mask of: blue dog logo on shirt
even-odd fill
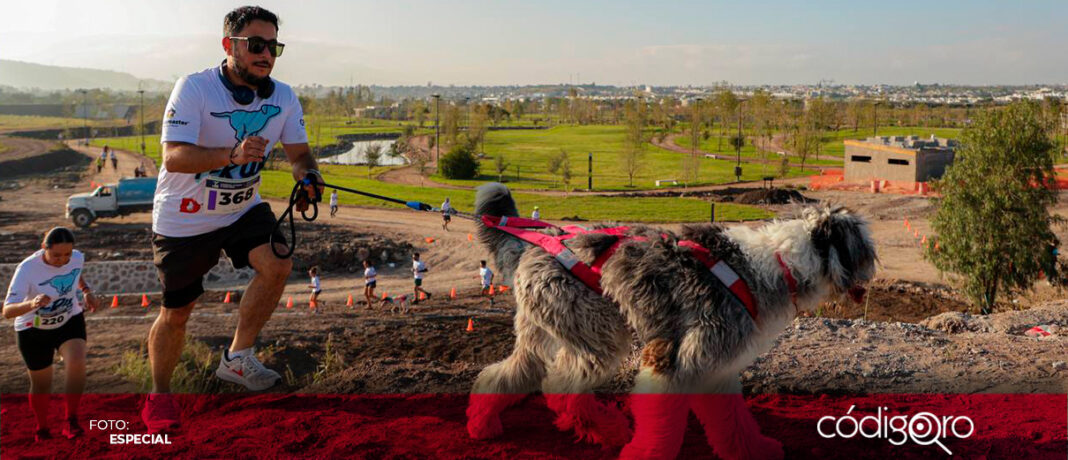
[[[235,130],[235,137],[239,142],[249,136],[258,135],[266,126],[269,120],[281,112],[280,107],[273,105],[263,105],[259,110],[255,111],[236,110],[228,112],[211,112],[212,116],[220,118],[228,118],[230,126]]]
[[[71,291],[81,269],[73,269],[69,274],[56,276],[39,284],[39,286],[50,285],[57,291],[60,296],[65,296]]]

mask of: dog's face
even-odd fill
[[[828,285],[831,294],[838,295],[846,293],[857,303],[863,302],[866,291],[865,286],[874,276],[877,257],[874,244],[866,220],[844,207],[824,207],[806,209],[804,217],[810,225],[812,245],[821,264],[820,271],[822,280]]]

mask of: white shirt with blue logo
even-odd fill
[[[43,259],[44,250],[41,249],[25,259],[18,265],[8,289],[5,303],[18,303],[33,299],[42,293],[51,298],[51,304],[17,317],[14,323],[15,330],[20,331],[32,328],[45,329],[56,329],[63,325],[67,320],[83,311],[76,294],[79,290],[79,279],[83,269],[84,257],[80,251],[74,250],[68,263],[59,267],[46,264]]]
[[[153,231],[164,236],[183,237],[203,234],[233,224],[250,208],[261,202],[259,193],[260,173],[264,164],[270,157],[274,143],[295,144],[307,142],[302,110],[297,96],[289,86],[276,80],[273,94],[267,100],[257,96],[248,106],[238,104],[220,80],[218,66],[179,79],[172,92],[164,113],[161,142],[184,142],[207,148],[232,148],[247,136],[266,137],[268,146],[264,162],[255,162],[240,166],[228,166],[208,172],[196,174],[170,172],[161,164],[153,207]]]

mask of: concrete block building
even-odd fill
[[[932,137],[924,139],[915,136],[882,136],[859,140],[845,140],[844,175],[846,181],[882,180],[900,182],[925,182],[930,179],[939,178],[944,174],[946,167],[952,163],[955,149],[958,145],[956,140]]]

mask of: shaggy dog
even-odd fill
[[[850,293],[856,302],[863,298],[863,285],[874,276],[876,253],[865,220],[844,208],[806,208],[801,219],[773,222],[754,230],[741,225],[727,230],[711,224],[686,225],[677,233],[641,226],[629,228],[626,239],[602,266],[601,296],[574,276],[548,252],[504,232],[480,224],[479,240],[489,248],[503,283],[513,285],[518,307],[514,322],[516,338],[511,356],[484,369],[476,378],[467,412],[469,434],[478,440],[502,434],[499,413],[528,394],[540,390],[557,416],[555,425],[562,430],[574,430],[579,437],[608,446],[624,446],[622,458],[674,458],[680,449],[689,411],[702,423],[710,446],[722,458],[782,458],[781,444],[763,435],[742,399],[739,373],[770,348],[775,338],[802,311],[812,311],[827,295]],[[639,371],[629,405],[636,423],[632,433],[626,416],[615,407],[597,402],[591,390],[611,379],[631,350],[632,330],[642,345]],[[708,268],[696,259],[683,241],[696,242],[727,263],[749,287],[758,310],[754,316]],[[478,188],[475,211],[480,215],[517,217],[518,212],[507,187],[494,183]],[[583,263],[590,264],[618,238],[602,233],[583,233],[565,242]],[[556,235],[561,231],[552,228],[543,232]]]

